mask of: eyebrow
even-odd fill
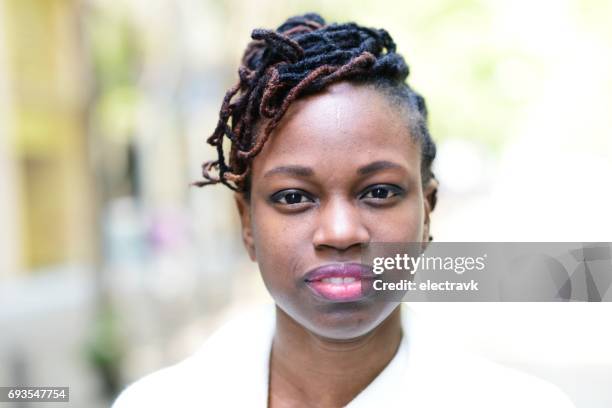
[[[266,172],[263,177],[266,178],[278,174],[284,174],[302,177],[310,177],[314,175],[314,170],[310,167],[295,165],[288,165],[276,167]],[[361,167],[356,171],[360,175],[368,175],[381,170],[390,169],[403,169],[403,166],[389,161],[376,161]]]
[[[390,169],[404,169],[404,167],[396,163],[388,161],[376,161],[361,167],[356,171],[360,175],[367,175],[381,170]]]
[[[264,178],[272,176],[276,174],[285,174],[297,176],[302,177],[311,177],[314,173],[313,169],[309,167],[294,165],[290,165],[288,166],[281,166],[274,168],[270,170],[264,174]]]

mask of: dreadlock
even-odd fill
[[[251,36],[253,40],[246,48],[238,73],[239,82],[227,91],[222,104],[217,125],[207,142],[216,148],[218,156],[216,160],[205,162],[202,166],[202,173],[205,180],[192,183],[200,187],[211,184],[221,183],[248,196],[250,191],[250,169],[252,160],[261,150],[293,101],[300,97],[318,92],[333,83],[347,81],[372,84],[394,100],[407,106],[411,115],[411,134],[421,143],[422,167],[422,179],[424,183],[434,176],[430,168],[437,152],[427,127],[427,111],[424,98],[404,83],[409,73],[409,68],[401,55],[396,53],[396,46],[389,34],[383,29],[365,28],[354,23],[340,24],[327,24],[319,14],[312,13],[290,18],[276,30],[254,29]],[[223,150],[224,137],[230,140],[231,145],[228,161]],[[265,122],[262,129],[256,127]]]

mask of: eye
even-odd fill
[[[379,201],[387,200],[393,197],[398,196],[403,194],[403,190],[397,186],[391,185],[376,185],[369,188],[364,192],[360,198],[365,199],[369,199]]]
[[[303,192],[299,190],[284,190],[276,193],[271,196],[271,201],[275,203],[286,205],[294,205],[301,204],[309,202],[314,202],[314,200],[309,197]]]

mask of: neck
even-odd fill
[[[320,337],[306,329],[277,307],[276,320],[276,330],[273,342],[270,364],[270,407],[299,406],[295,403],[307,401],[309,406],[343,406],[347,404],[375,378],[389,363],[398,349],[402,334],[400,308],[398,307],[379,325],[369,333],[356,339],[338,341]]]

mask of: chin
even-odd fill
[[[302,311],[296,316],[296,314],[289,315],[305,328],[314,334],[322,338],[341,341],[345,341],[362,337],[368,334],[382,323],[393,311],[397,305],[387,302],[369,300],[361,302],[327,302],[308,308],[308,312]]]

